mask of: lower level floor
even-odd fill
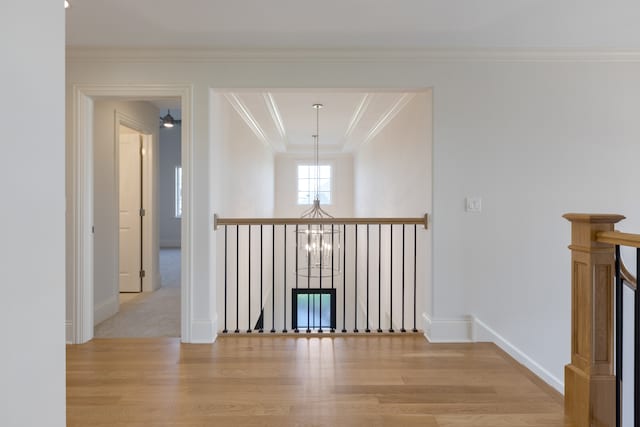
[[[86,344],[67,347],[67,426],[328,426],[417,426],[426,427],[573,426],[565,417],[562,396],[534,376],[493,344],[430,344],[421,334],[344,337],[238,336],[221,337],[213,344],[182,344],[175,338],[114,339],[96,339]]]

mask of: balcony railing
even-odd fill
[[[567,214],[563,216],[572,223],[572,300],[571,363],[565,367],[565,410],[578,426],[640,426],[640,295],[637,290],[637,281],[624,265],[621,254],[621,247],[635,248],[637,276],[640,269],[640,235],[614,231],[614,225],[625,217],[618,215]],[[623,298],[625,286],[633,291],[634,298],[633,341],[633,399],[625,399],[623,393],[624,371],[627,366],[623,357],[623,331],[625,324],[623,313]],[[624,411],[623,401],[633,403],[633,411]],[[624,412],[633,419],[623,418]]]
[[[219,279],[223,334],[262,333],[398,333],[418,332],[417,313],[420,308],[426,276],[422,259],[426,252],[426,233],[420,233],[427,228],[428,220],[426,216],[417,218],[223,218],[215,217],[215,229],[222,234],[219,247],[222,275]]]

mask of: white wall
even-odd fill
[[[640,230],[639,203],[633,183],[640,177],[631,170],[633,161],[640,153],[640,124],[637,120],[639,86],[630,79],[636,64],[567,64],[513,64],[474,66],[474,79],[459,79],[457,85],[435,91],[435,183],[434,218],[436,282],[435,292],[444,291],[451,282],[465,283],[465,310],[485,323],[476,325],[480,336],[506,341],[505,347],[514,353],[519,350],[529,358],[525,362],[559,389],[563,378],[562,365],[570,360],[570,255],[566,246],[570,239],[570,226],[560,215],[566,212],[614,212],[631,217],[622,227]],[[483,213],[464,213],[464,196],[483,197]],[[436,295],[435,314],[446,315],[438,308]]]
[[[0,213],[1,234],[0,257],[0,273],[3,294],[0,300],[0,320],[3,344],[0,353],[0,423],[3,427],[44,426],[61,427],[65,425],[64,279],[65,275],[64,112],[64,10],[61,2],[45,0],[4,4],[0,20],[3,38],[0,47],[3,64],[0,72],[2,96],[1,114],[5,121],[1,145],[3,156],[0,180],[4,183]]]
[[[432,115],[431,106],[432,98],[430,90],[428,93],[417,93],[413,98],[383,130],[370,141],[359,145],[354,157],[355,205],[356,216],[383,217],[420,217],[431,210],[432,162],[431,156],[432,146]]]
[[[354,159],[355,195],[354,201],[356,216],[363,217],[420,217],[432,211],[432,95],[430,91],[416,94],[382,131],[371,140],[358,146]],[[396,254],[393,258],[393,271],[390,271],[390,236],[386,226],[382,231],[381,253],[382,299],[382,309],[389,306],[390,274],[394,272],[393,284],[395,288],[393,310],[397,319],[401,309],[401,296],[398,292],[402,277],[397,274],[402,269],[402,263],[397,256],[402,250],[402,228],[398,226],[393,230],[393,249]],[[432,317],[431,248],[432,243],[430,230],[418,225],[417,230],[418,255],[416,304],[419,318],[425,313]],[[406,259],[411,261],[413,252],[413,227],[406,227],[405,234]],[[374,247],[373,252],[377,254],[378,230],[371,230],[371,243]],[[412,324],[412,310],[405,310],[405,324]],[[405,262],[405,268],[412,270],[407,273],[411,279],[414,271],[411,263]],[[377,319],[377,305],[369,313]],[[358,290],[361,297],[365,289],[362,284]],[[359,272],[360,278],[367,272],[363,270]],[[405,297],[411,306],[413,299]],[[411,286],[414,280],[409,280]]]
[[[119,240],[118,187],[118,172],[116,158],[118,151],[116,147],[116,112],[140,123],[145,129],[134,129],[152,135],[153,144],[157,146],[159,114],[157,108],[148,102],[130,102],[103,100],[95,102],[94,111],[94,201],[94,303],[95,307],[94,324],[97,324],[116,313],[118,309],[119,283],[118,263],[119,249],[118,244]],[[147,221],[154,221],[153,212],[157,207],[147,208]],[[156,270],[158,265],[148,265],[146,258],[143,262],[150,272]],[[152,245],[152,260],[157,260],[157,245]],[[149,275],[157,280],[158,273]],[[152,284],[151,289],[158,288],[157,284]]]
[[[213,94],[215,131],[212,146],[215,151],[215,161],[219,169],[216,173],[220,180],[220,200],[214,211],[221,217],[230,218],[272,217],[274,213],[274,157],[271,148],[256,136],[221,94]],[[255,326],[262,305],[259,299],[260,291],[260,228],[254,225],[251,232],[251,253],[249,259],[248,227],[240,227],[239,262],[241,266],[238,280],[241,285],[238,294],[232,283],[236,282],[235,270],[230,264],[228,280],[230,284],[228,298],[229,310],[233,309],[233,313],[228,316],[230,330],[232,317],[235,320],[235,299],[239,295],[239,305],[240,330],[244,331]],[[264,229],[262,239],[264,250],[262,275],[263,279],[263,304],[269,295],[267,281],[271,276],[271,258],[270,253],[271,237],[270,230]],[[217,291],[219,329],[224,328],[224,288],[220,286]],[[224,232],[222,227],[218,233],[216,265],[224,265]],[[228,246],[233,249],[236,244],[235,235],[235,227],[229,227],[228,236]],[[217,271],[218,283],[224,283],[224,272],[222,268]],[[249,286],[251,294],[251,326],[249,322],[249,308],[248,304]],[[251,280],[249,281],[247,265],[251,261]]]
[[[475,315],[488,329],[475,322],[477,337],[498,340],[504,347],[544,375],[546,380],[559,387],[570,352],[570,301],[569,224],[560,216],[567,211],[617,212],[630,216],[621,228],[640,231],[637,186],[640,174],[633,162],[640,157],[640,121],[636,119],[640,106],[640,63],[583,52],[580,62],[543,52],[506,54],[499,61],[493,53],[454,54],[451,61],[442,56],[414,55],[374,58],[376,54],[346,56],[324,52],[321,60],[313,52],[281,53],[270,58],[268,52],[252,62],[216,57],[214,53],[188,61],[173,59],[158,51],[118,59],[117,53],[109,59],[90,51],[75,51],[70,54],[67,84],[70,94],[72,85],[86,83],[125,84],[150,82],[159,83],[193,83],[193,251],[194,322],[217,322],[216,298],[212,290],[216,275],[215,255],[217,235],[212,226],[212,215],[220,206],[221,176],[214,170],[224,160],[215,157],[213,115],[217,104],[211,100],[210,88],[407,88],[433,88],[433,296],[432,333],[446,339],[470,339],[471,315]],[[464,197],[471,195],[483,197],[483,213],[465,214]],[[203,330],[200,340],[212,340]],[[182,56],[198,53],[181,51]]]
[[[272,217],[274,212],[274,156],[270,146],[258,139],[229,103],[225,100],[219,113],[221,117],[224,133],[219,141],[214,141],[214,144],[220,144],[221,152],[223,180],[223,199],[218,213],[225,217]]]
[[[180,247],[181,239],[181,219],[175,217],[175,167],[181,165],[181,148],[180,127],[176,126],[173,128],[160,128],[159,135],[159,191],[158,195],[159,201],[158,215],[159,227],[159,238],[161,247]]]
[[[299,217],[310,205],[297,205],[297,164],[314,164],[313,155],[281,154],[276,155],[275,170],[275,216],[292,218]],[[325,154],[320,152],[320,164],[330,164],[332,168],[333,179],[332,196],[332,204],[321,206],[334,217],[353,217],[353,158],[351,154]]]

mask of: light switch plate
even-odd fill
[[[466,212],[469,212],[478,213],[482,211],[482,199],[479,197],[475,196],[473,197],[467,197],[466,200]]]

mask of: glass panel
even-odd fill
[[[298,191],[301,192],[308,192],[310,189],[310,182],[312,182],[308,179],[299,179],[298,184]]]
[[[310,192],[299,192],[298,195],[298,204],[304,205],[305,204],[311,204],[312,202],[312,197]]]
[[[306,165],[299,165],[298,168],[298,178],[308,178],[309,176],[309,167]]]
[[[331,189],[331,183],[330,179],[325,178],[321,178],[319,181],[319,191],[322,192],[329,192]]]
[[[315,166],[309,166],[309,178],[315,180],[317,175],[317,171]]]
[[[321,327],[322,328],[331,328],[331,294],[298,294],[297,307],[297,328],[308,328],[313,329]],[[320,310],[320,301],[322,301],[322,310]]]
[[[330,192],[319,192],[319,199],[321,204],[330,204],[331,202],[331,196]]]
[[[175,181],[174,185],[175,191],[175,211],[174,213],[176,218],[181,218],[182,212],[182,170],[181,166],[175,166]]]

